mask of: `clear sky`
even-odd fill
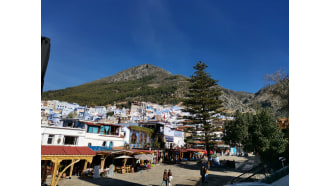
[[[41,34],[51,39],[51,52],[44,84],[44,91],[60,89],[75,86],[111,75],[134,66],[148,63],[165,69],[173,74],[180,74],[190,77],[194,71],[193,66],[200,60],[204,62],[209,66],[207,70],[213,78],[219,80],[218,84],[229,89],[254,93],[264,86],[263,76],[282,69],[289,73],[289,0],[233,0],[227,1],[213,0],[181,0],[177,1],[137,0],[99,0],[95,1],[87,0],[41,0]]]

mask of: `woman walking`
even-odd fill
[[[172,185],[173,176],[171,171],[169,168],[168,176],[168,180],[169,186],[173,186]]]
[[[164,171],[163,177],[162,186],[163,186],[165,182],[166,185],[167,186],[168,180],[168,174],[166,168]]]

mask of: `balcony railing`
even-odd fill
[[[88,146],[91,150],[96,151],[112,150],[114,149],[112,147],[100,146]]]

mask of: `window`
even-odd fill
[[[77,143],[77,137],[71,136],[64,136],[64,145],[76,145]]]
[[[102,146],[106,146],[106,141],[104,141],[102,145]]]
[[[98,127],[96,126],[89,126],[88,129],[88,133],[96,133],[97,135],[98,131]]]
[[[91,145],[92,147],[92,143],[88,143],[89,148]]]
[[[110,126],[104,126],[105,134],[108,135],[110,134],[110,128],[111,130]]]
[[[103,125],[100,127],[100,131],[99,134],[105,134],[105,127]]]
[[[74,125],[73,121],[66,121],[63,126],[66,127],[70,127],[71,129]]]
[[[53,143],[54,135],[51,135],[51,133],[48,137],[47,144],[52,144]]]
[[[147,141],[147,136],[148,135],[144,134],[144,142],[146,145]]]
[[[133,135],[132,133],[131,139],[131,143],[134,144],[136,143],[137,138],[135,132]]]
[[[142,144],[143,142],[143,138],[142,133],[140,133],[139,138],[139,143]]]

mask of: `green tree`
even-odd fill
[[[251,114],[247,115],[248,114],[242,114],[241,112],[237,111],[236,110],[234,117],[235,118],[234,120],[230,120],[225,123],[224,130],[225,135],[222,140],[224,140],[226,144],[228,144],[232,146],[236,146],[236,144],[241,144],[248,139],[248,130],[249,120],[250,122],[252,117]]]
[[[70,112],[66,117],[67,118],[77,118],[78,117],[78,113],[74,111]]]
[[[277,124],[274,118],[268,110],[258,111],[254,117],[253,121],[249,126],[248,131],[249,135],[247,140],[245,142],[244,146],[246,150],[251,151],[259,152],[261,160],[265,162],[277,161],[278,155],[284,152],[286,148],[288,141],[284,137],[284,133],[280,129]]]
[[[193,68],[196,70],[192,76],[191,75],[189,90],[184,100],[184,104],[187,108],[184,110],[192,114],[192,117],[187,117],[193,121],[193,124],[203,124],[202,126],[204,130],[204,134],[203,138],[205,142],[208,157],[211,158],[210,149],[215,141],[212,140],[213,136],[209,134],[214,131],[214,127],[211,123],[212,115],[219,113],[219,108],[223,107],[222,101],[217,98],[221,95],[220,89],[214,87],[217,85],[217,80],[212,79],[209,73],[205,72],[205,70],[208,66],[203,62],[199,61]]]
[[[107,117],[115,115],[114,114],[114,112],[112,110],[111,112],[107,112]]]
[[[277,124],[274,118],[267,109],[262,111],[258,111],[256,115],[253,116],[251,113],[247,113],[243,114],[237,111],[235,114],[235,119],[226,123],[225,126],[225,131],[223,139],[226,143],[233,145],[237,143],[241,143],[245,151],[254,152],[259,152],[261,160],[267,163],[272,162],[278,162],[278,158],[280,154],[284,152],[287,148],[288,140],[284,137],[284,133],[280,129]]]

